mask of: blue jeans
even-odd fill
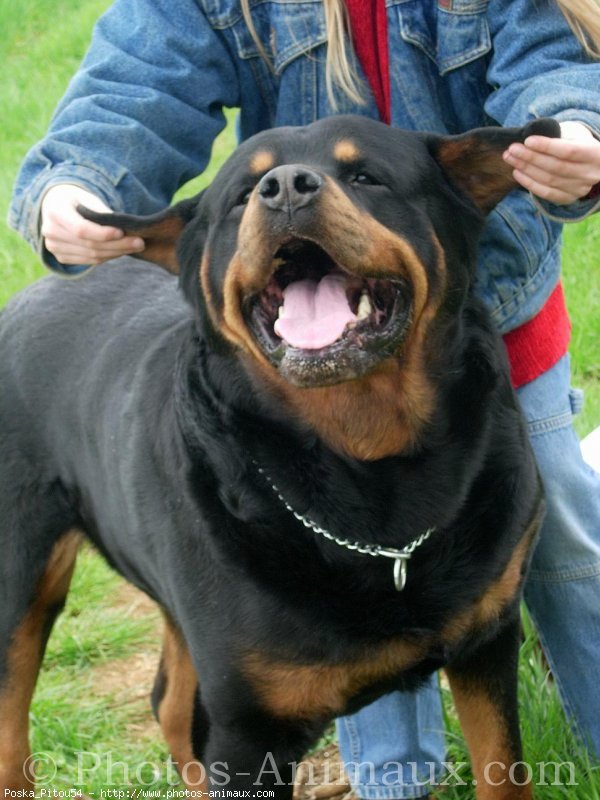
[[[578,731],[600,756],[600,690],[596,668],[600,663],[600,476],[585,464],[581,456],[578,440],[572,426],[572,416],[580,410],[581,394],[570,389],[569,357],[564,357],[547,373],[518,390],[519,399],[528,422],[531,440],[545,485],[547,510],[525,590],[526,604],[537,629],[559,690],[564,709]],[[338,719],[338,737],[344,762],[353,765],[349,774],[361,798],[415,798],[426,796],[430,764],[443,762],[445,750],[441,706],[436,675],[427,684],[418,694],[395,693],[384,697],[354,715]],[[395,772],[403,778],[390,786],[391,764],[403,764],[405,769]]]

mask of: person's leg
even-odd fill
[[[547,509],[539,541],[534,554],[525,592],[526,603],[538,631],[567,713],[579,731],[587,740],[596,754],[600,755],[600,694],[598,690],[598,666],[600,662],[600,476],[583,461],[577,437],[571,424],[581,398],[570,390],[569,360],[565,357],[551,370],[517,392],[529,425],[530,436],[545,487]]]
[[[398,798],[420,798],[428,796],[428,786],[440,779],[441,765],[445,757],[444,729],[437,676],[432,676],[424,687],[417,693],[393,693],[385,696],[351,716],[343,717],[336,722],[342,758],[356,794],[360,797],[374,800]]]

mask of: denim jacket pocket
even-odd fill
[[[419,47],[437,66],[439,74],[443,75],[455,69],[471,62],[487,54],[491,48],[491,37],[486,17],[487,0],[438,0],[437,5],[431,5],[432,16],[428,18],[426,6],[422,0],[401,0],[397,6],[400,19],[402,39]]]
[[[279,76],[290,62],[300,55],[326,41],[327,37],[323,7],[320,0],[250,0],[250,13],[257,36],[270,60],[275,72]],[[235,16],[230,14],[218,21],[211,18],[212,25],[219,24],[221,28],[229,28],[233,37],[238,56],[245,60],[263,57],[242,15],[239,13]],[[220,11],[227,4],[219,3]]]
[[[506,198],[488,215],[479,246],[479,264],[474,283],[475,293],[491,308],[496,324],[502,333],[514,328],[531,318],[538,312],[558,281],[560,265],[559,252],[561,226],[546,220],[526,193],[515,191]]]
[[[486,16],[487,6],[487,0],[439,0],[438,5],[437,32],[437,63],[441,75],[473,61],[487,54],[491,49],[491,36]]]

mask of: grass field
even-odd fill
[[[32,711],[33,751],[47,753],[56,765],[57,773],[50,783],[59,790],[74,786],[96,793],[110,785],[110,772],[118,785],[164,792],[172,785],[166,752],[157,727],[149,717],[147,698],[158,653],[158,616],[149,604],[127,588],[90,549],[81,554],[69,602],[52,635]],[[52,111],[84,51],[93,22],[108,5],[106,0],[0,0],[0,60],[3,65],[0,99],[3,132],[0,153],[0,207],[5,214],[18,164],[29,146],[43,134]],[[541,800],[600,800],[600,774],[593,769],[569,733],[533,632],[528,624],[521,656],[521,701],[526,757],[530,763],[555,760],[573,762],[578,786],[541,786],[536,796]],[[582,435],[600,423],[600,277],[599,272],[600,218],[570,227],[566,234],[564,281],[574,326],[572,351],[575,384],[586,388],[587,407],[577,424]],[[35,255],[11,230],[0,229],[0,304],[44,272]],[[458,762],[467,760],[449,699],[444,689],[451,756]],[[189,194],[207,180],[232,146],[231,130],[226,132],[215,145],[211,168],[201,180],[183,191]],[[445,790],[445,800],[470,800],[473,788],[458,787]]]

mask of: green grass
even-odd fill
[[[112,658],[122,658],[138,651],[139,647],[151,642],[152,625],[147,617],[136,618],[123,613],[121,606],[115,607],[115,594],[122,585],[121,579],[90,549],[86,549],[78,556],[78,564],[66,607],[56,624],[46,652],[45,663],[47,668],[69,669],[75,672],[85,668],[101,664]]]
[[[573,384],[584,389],[586,396],[584,409],[575,425],[581,437],[600,424],[600,214],[592,218],[576,225],[567,226],[565,230],[565,247],[563,265],[563,282],[573,325],[571,349],[573,372]]]
[[[99,678],[105,665],[122,663],[126,671],[132,654],[157,649],[155,618],[145,615],[137,616],[115,601],[122,583],[96,554],[87,549],[81,554],[68,604],[51,637],[32,710],[32,750],[50,753],[58,766],[55,788],[69,788],[77,784],[77,753],[88,752],[81,767],[98,766],[85,772],[84,789],[97,793],[108,785],[109,757],[128,764],[131,785],[165,791],[170,785],[167,774],[167,750],[156,734],[137,736],[135,726],[147,724],[147,700],[137,697],[124,703],[118,689],[107,689]],[[0,155],[0,210],[5,217],[16,171],[25,152],[45,131],[52,111],[83,54],[93,22],[109,4],[107,0],[0,0],[0,58],[3,68],[0,96],[3,134]],[[525,753],[529,762],[574,760],[579,786],[539,788],[538,800],[600,800],[600,778],[570,734],[530,624],[526,621],[526,639],[521,653],[520,686]],[[598,269],[600,218],[569,227],[565,235],[564,284],[573,321],[573,381],[587,390],[587,407],[577,424],[582,435],[600,423],[600,277]],[[0,304],[45,272],[34,253],[7,227],[0,229]],[[231,125],[215,144],[211,166],[204,176],[181,190],[187,196],[207,184],[233,145]],[[451,756],[457,761],[468,761],[448,694],[444,691]],[[468,800],[470,790],[447,788],[442,796],[447,800]],[[157,766],[158,776],[153,778],[151,763]],[[149,761],[137,777],[135,771]]]

